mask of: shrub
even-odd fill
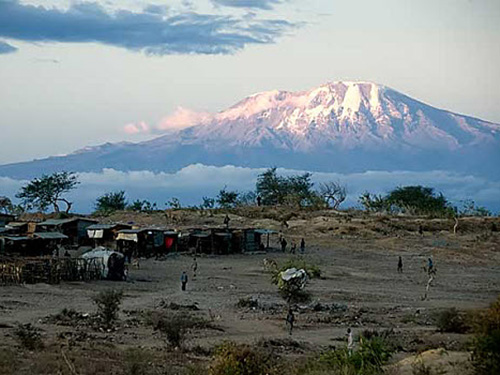
[[[125,191],[119,191],[117,192],[110,192],[103,195],[97,198],[95,206],[96,212],[100,213],[105,214],[120,210],[125,210],[127,205],[127,201],[125,197]]]
[[[147,323],[151,324],[154,330],[157,330],[164,335],[169,344],[174,347],[181,347],[186,339],[186,335],[189,330],[194,328],[201,329],[211,327],[207,320],[189,314],[181,313],[175,313],[153,312],[147,319]]]
[[[14,333],[17,339],[23,348],[30,350],[38,350],[43,349],[44,345],[41,337],[40,330],[28,323],[23,325],[19,324],[15,330]]]
[[[107,290],[98,293],[97,295],[92,298],[93,302],[97,305],[98,313],[104,324],[109,329],[118,318],[118,313],[123,297],[123,292],[115,290]]]
[[[225,342],[216,349],[214,358],[209,368],[209,375],[245,375],[268,374],[273,373],[277,364],[271,353],[243,344],[238,344],[231,342]]]
[[[259,302],[251,297],[242,297],[244,298],[240,298],[236,305],[239,308],[258,308],[259,306]]]
[[[361,336],[358,350],[350,354],[347,348],[329,351],[321,355],[316,365],[321,370],[328,370],[331,374],[362,375],[375,375],[383,372],[383,367],[388,361],[392,354],[386,341],[381,336],[374,336],[368,339]]]
[[[128,375],[145,375],[152,374],[151,368],[152,356],[150,352],[146,350],[142,349],[127,349],[125,352],[124,360],[125,374]]]
[[[456,308],[451,308],[443,311],[438,314],[436,324],[440,332],[453,333],[462,333],[466,332],[467,328],[463,315],[460,314]]]
[[[478,314],[475,323],[475,337],[472,343],[472,361],[476,374],[487,375],[500,374],[500,297],[488,309]]]

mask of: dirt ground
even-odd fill
[[[392,329],[404,344],[391,360],[395,363],[425,350],[441,348],[453,353],[454,361],[468,361],[467,345],[470,335],[438,333],[435,324],[436,313],[452,306],[463,312],[485,308],[500,295],[500,233],[492,229],[493,219],[471,219],[460,224],[457,235],[452,233],[453,222],[425,219],[389,218],[324,214],[308,214],[287,219],[288,228],[281,228],[281,217],[243,217],[236,212],[231,215],[231,226],[257,226],[282,230],[285,237],[298,242],[303,235],[306,240],[305,260],[321,268],[321,278],[310,280],[306,288],[312,295],[313,303],[297,306],[296,326],[291,339],[301,343],[304,352],[344,346],[346,329],[350,327],[357,334],[367,329]],[[189,335],[188,346],[209,349],[225,340],[252,343],[264,339],[285,339],[289,337],[285,329],[286,304],[277,293],[277,287],[270,282],[271,275],[262,267],[264,258],[276,260],[279,264],[294,256],[273,250],[265,254],[241,254],[226,256],[198,256],[198,271],[195,278],[191,272],[192,258],[189,254],[172,255],[160,260],[140,259],[140,269],[131,268],[127,282],[102,281],[10,286],[0,286],[0,351],[18,346],[13,333],[17,323],[30,323],[42,330],[44,341],[102,341],[125,348],[144,348],[160,350],[166,346],[163,338],[150,327],[136,323],[141,312],[162,309],[168,303],[198,306],[196,314],[212,322],[218,328],[193,331]],[[89,327],[70,327],[47,322],[45,317],[59,313],[63,308],[91,314],[96,311],[91,298],[99,292],[110,288],[122,290],[125,294],[120,314],[121,323],[116,331],[95,330]],[[193,218],[188,215],[174,223],[159,214],[132,218],[137,222],[152,223],[186,226],[197,224],[210,225],[219,224],[222,215]],[[433,257],[437,274],[426,299],[423,299],[428,278],[423,268],[429,255]],[[189,280],[185,293],[180,288],[180,273],[188,270]],[[256,301],[255,307],[237,307],[238,301],[250,298]],[[404,267],[403,273],[397,273],[398,256],[402,256]],[[418,225],[425,227],[423,235],[418,234]],[[403,361],[400,373],[406,373]],[[276,245],[276,238],[271,238],[272,245]]]

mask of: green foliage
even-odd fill
[[[238,199],[239,193],[235,191],[228,191],[225,186],[222,190],[220,190],[218,195],[217,196],[216,201],[218,205],[222,208],[232,208],[236,206],[238,202]]]
[[[238,206],[254,206],[256,203],[257,194],[253,191],[249,191],[241,193],[240,192],[238,199]]]
[[[0,212],[9,213],[11,212],[13,206],[11,201],[8,197],[0,196]]]
[[[127,209],[132,211],[139,212],[144,212],[146,213],[151,212],[157,209],[157,205],[156,203],[152,203],[147,200],[136,200],[133,202],[127,208]]]
[[[103,323],[107,328],[111,328],[113,324],[118,318],[118,313],[121,303],[123,299],[123,292],[111,289],[100,292],[92,298],[98,309],[98,313]]]
[[[411,186],[399,187],[391,191],[385,196],[377,195],[373,195],[367,192],[360,196],[359,201],[367,211],[379,212],[403,213],[421,215],[429,215],[454,216],[454,211],[445,197],[441,194],[436,194],[433,188],[419,186]]]
[[[381,336],[375,336],[369,339],[360,336],[359,349],[349,353],[347,348],[337,350],[333,350],[322,354],[316,364],[319,369],[328,370],[331,374],[364,375],[375,375],[383,373],[383,367],[388,361],[392,354],[386,341]]]
[[[202,199],[203,201],[200,207],[203,209],[213,209],[215,205],[215,199],[213,198],[207,197],[203,197]]]
[[[43,349],[44,345],[41,337],[40,330],[28,323],[29,324],[21,324],[17,326],[14,332],[16,338],[23,348],[30,350],[38,350]]]
[[[59,203],[63,201],[66,205],[66,214],[71,210],[72,203],[62,197],[62,195],[76,188],[79,183],[77,176],[74,172],[68,172],[64,171],[59,173],[54,173],[51,175],[44,175],[40,178],[36,178],[29,182],[27,185],[23,186],[16,196],[17,198],[21,199],[24,205],[29,208],[36,208],[42,211],[48,210],[48,207],[52,206],[55,212],[60,213]]]
[[[311,294],[304,289],[304,285],[302,281],[298,279],[293,279],[286,281],[281,278],[281,273],[291,268],[302,269],[306,272],[308,278],[319,278],[321,275],[321,271],[319,267],[308,263],[301,257],[296,257],[292,258],[289,258],[285,263],[273,270],[271,280],[273,284],[277,285],[279,289],[279,293],[284,300],[291,304],[298,303],[304,303],[309,302],[311,298]]]
[[[174,197],[170,199],[166,204],[167,207],[173,209],[181,209],[182,207],[181,203],[179,199],[175,197]]]
[[[231,342],[226,342],[217,347],[214,358],[209,368],[208,374],[213,375],[251,375],[270,374],[277,373],[277,364],[271,353],[265,351],[245,344],[238,344]]]
[[[315,205],[318,201],[318,196],[312,189],[314,184],[311,180],[313,174],[307,173],[300,175],[295,175],[284,177],[277,174],[276,168],[271,168],[257,177],[256,190],[257,195],[261,197],[263,205],[275,205],[306,206]]]
[[[96,212],[101,213],[109,213],[121,210],[125,210],[127,203],[125,196],[125,191],[119,191],[117,192],[110,192],[103,195],[97,198],[95,206]]]
[[[487,210],[485,207],[477,206],[473,200],[468,199],[461,202],[462,206],[460,210],[458,210],[458,214],[461,216],[472,216],[487,217],[492,216],[492,215],[491,211]]]
[[[440,332],[455,333],[463,333],[467,330],[467,326],[465,322],[464,316],[455,308],[451,308],[443,311],[438,314],[436,324]]]
[[[485,375],[500,374],[500,297],[486,310],[478,314],[475,323],[475,337],[472,344],[472,361],[474,368],[476,374]]]

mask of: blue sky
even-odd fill
[[[112,141],[145,139],[152,134],[130,134],[123,132],[126,125],[143,123],[154,127],[180,106],[199,111],[218,111],[253,93],[273,89],[302,90],[333,80],[368,80],[382,83],[435,106],[500,123],[500,75],[500,2],[496,0],[359,0],[347,1],[325,0],[234,0],[168,1],[114,0],[91,2],[56,0],[0,0],[0,164],[67,153],[82,147]]]

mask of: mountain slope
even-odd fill
[[[55,157],[29,162],[0,166],[0,175],[19,178],[32,177],[42,172],[48,173],[62,169],[78,171],[98,171],[104,168],[132,170],[173,171],[193,163],[200,163],[219,166],[229,164],[254,167],[278,166],[321,171],[354,172],[369,170],[424,170],[443,169],[500,178],[500,171],[494,166],[500,159],[500,125],[434,108],[384,86],[368,82],[332,82],[308,91],[299,92],[273,91],[256,94],[246,98],[227,110],[211,115],[202,116],[198,125],[137,144],[126,143],[110,144],[88,148],[63,157]]]

